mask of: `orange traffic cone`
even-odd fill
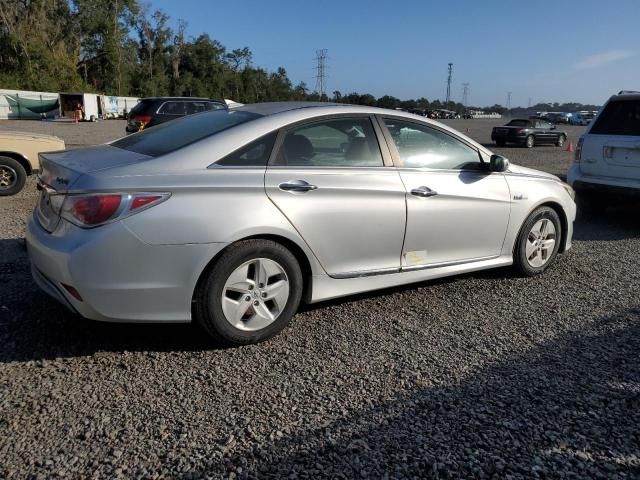
[[[572,142],[570,142],[567,147],[566,150],[566,151],[571,153],[574,152],[574,148]]]

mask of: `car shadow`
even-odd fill
[[[403,390],[391,400],[382,399],[366,404],[349,404],[340,410],[328,411],[323,426],[304,421],[296,424],[286,436],[256,441],[250,430],[239,430],[234,447],[188,475],[191,479],[233,471],[239,466],[248,477],[306,472],[310,477],[349,478],[558,478],[631,478],[640,475],[638,456],[638,417],[640,369],[640,308],[636,307],[610,317],[584,321],[581,328],[540,344],[527,351],[503,355],[498,363],[483,362],[456,381],[443,371],[454,366],[442,365],[444,382],[432,373],[423,377],[419,371],[430,366],[413,365],[410,371],[390,365],[391,372],[380,371],[381,376],[392,374],[402,379]]]
[[[603,205],[599,211],[591,211],[578,207],[576,220],[574,224],[574,240],[581,241],[606,241],[631,239],[640,237],[640,204],[640,199],[629,198],[622,200],[610,200],[609,205]]]

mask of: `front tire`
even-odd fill
[[[530,148],[534,147],[535,143],[535,140],[533,135],[529,135],[528,137],[527,135],[525,142],[525,146],[526,148]]]
[[[229,247],[215,263],[208,273],[195,297],[194,316],[195,322],[212,337],[228,345],[238,346],[257,343],[272,337],[285,328],[297,310],[302,296],[303,280],[300,266],[294,255],[282,245],[274,241],[256,239],[239,242]]]
[[[564,144],[566,140],[566,139],[565,135],[560,135],[557,140],[556,144],[558,147],[562,147]]]
[[[556,211],[549,207],[540,207],[534,210],[524,223],[519,234],[514,251],[514,267],[521,274],[525,276],[535,276],[546,270],[554,262],[562,240],[562,232],[560,219]]]
[[[0,156],[0,196],[7,196],[16,194],[23,189],[26,180],[27,174],[25,169],[19,162],[12,158],[3,156]]]

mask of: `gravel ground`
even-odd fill
[[[580,216],[576,224],[574,248],[540,278],[515,278],[508,269],[482,272],[305,307],[280,336],[262,345],[231,349],[215,349],[190,325],[111,325],[78,319],[36,289],[28,274],[28,261],[20,245],[25,220],[36,199],[32,182],[20,195],[0,200],[0,478],[403,478],[640,478],[640,223],[637,205],[613,206],[600,216]],[[124,125],[119,121],[76,125],[0,121],[0,128],[19,128],[58,134],[74,145],[96,143],[120,135]],[[564,175],[571,155],[551,146],[529,150],[516,148],[495,149],[515,162]],[[457,121],[448,122],[486,144],[491,121]],[[580,130],[569,128],[570,139],[575,142]]]

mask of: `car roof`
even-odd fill
[[[610,100],[625,100],[636,99],[640,98],[640,92],[638,91],[629,91],[623,90],[616,94],[610,97]]]
[[[224,104],[222,100],[213,99],[204,97],[190,97],[160,96],[154,97],[145,97],[140,99],[141,103],[143,101],[186,101],[190,100],[197,101],[212,101]]]

